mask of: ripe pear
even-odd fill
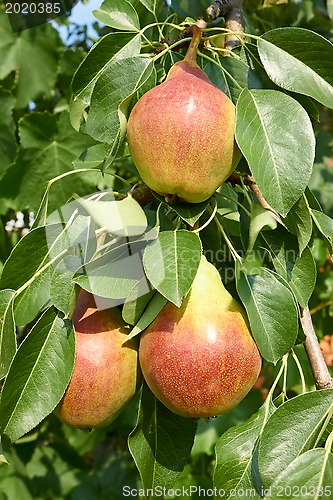
[[[243,399],[253,386],[257,379],[261,368],[261,357],[251,334],[244,310],[224,287],[217,269],[202,256],[191,290],[179,308],[169,302],[142,335],[139,348],[139,358],[143,375],[150,389],[161,402],[173,412],[182,416],[195,418],[216,416],[227,412],[233,408]]]
[[[240,158],[240,153],[234,140],[235,122],[235,106],[225,93],[211,83],[207,76],[196,63],[197,48],[201,38],[201,31],[197,26],[193,26],[193,37],[185,58],[177,63],[171,68],[165,81],[144,94],[135,105],[129,117],[127,128],[128,144],[134,161],[143,180],[151,189],[164,196],[167,201],[183,201],[193,203],[201,202],[209,198],[234,170]]]
[[[97,309],[93,295],[81,289],[72,319],[74,325],[76,340],[76,357],[72,377],[63,397],[55,412],[62,421],[70,426],[81,428],[93,428],[107,426],[116,418],[126,404],[135,395],[140,379],[138,372],[138,355],[136,343],[132,339],[124,344],[128,331],[117,308],[102,310]]]

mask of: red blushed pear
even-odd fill
[[[93,295],[81,289],[77,304],[72,318],[75,330],[76,342],[76,357],[72,377],[64,396],[55,412],[62,421],[70,426],[81,428],[93,428],[106,426],[114,420],[136,392],[140,377],[138,373],[138,353],[135,341],[131,340],[123,344],[128,334],[128,329],[122,319],[120,313],[116,308],[105,310],[97,310]]]
[[[148,385],[157,398],[173,412],[185,417],[205,418],[222,414],[234,408],[247,394],[257,380],[261,367],[261,357],[251,334],[244,310],[225,288],[215,267],[203,256],[190,292],[179,309],[173,303],[168,303],[157,317],[141,336],[139,351],[139,357],[143,375]]]
[[[135,105],[130,115],[127,128],[127,139],[133,159],[144,182],[153,190],[165,197],[167,201],[181,201],[197,203],[208,199],[233,171],[239,160],[240,154],[234,139],[235,121],[235,107],[231,100],[219,89],[213,85],[207,76],[199,67],[196,62],[197,49],[201,38],[201,30],[196,26],[192,26],[193,37],[185,58],[174,65],[163,83],[145,93]]]

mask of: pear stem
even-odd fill
[[[186,62],[190,65],[192,66],[196,66],[196,60],[198,47],[200,43],[201,39],[201,31],[199,27],[195,25],[192,25],[190,31],[192,35],[192,39],[189,46],[186,54],[184,60]]]

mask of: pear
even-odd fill
[[[161,402],[173,412],[184,417],[205,418],[222,414],[232,409],[243,399],[253,386],[257,379],[261,368],[261,357],[251,334],[244,310],[223,286],[218,270],[202,256],[191,290],[179,308],[169,302],[142,335],[139,348],[139,358],[143,375],[150,389]]]
[[[76,357],[72,377],[63,398],[57,408],[55,413],[62,421],[70,426],[90,429],[109,425],[118,415],[126,404],[135,395],[140,379],[138,372],[138,355],[136,343],[132,339],[124,344],[128,331],[117,308],[102,310],[97,309],[93,295],[81,289],[72,319],[74,324],[76,340]]]
[[[132,157],[143,180],[151,189],[164,196],[167,201],[183,201],[191,203],[201,202],[209,198],[234,170],[241,156],[234,140],[235,122],[235,106],[225,93],[211,83],[209,79],[196,63],[197,48],[201,38],[201,31],[197,26],[193,26],[193,36],[185,58],[177,63],[171,68],[165,81],[161,84],[145,93],[134,106],[129,118],[127,128],[127,138]]]

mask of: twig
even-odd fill
[[[324,389],[333,388],[333,379],[330,374],[321,350],[313,325],[309,309],[310,308],[306,307],[301,309],[301,323],[306,339],[304,344],[310,364],[314,376],[316,388],[319,389]]]
[[[281,225],[286,228],[285,224],[277,211],[270,206],[263,196],[260,190],[253,177],[249,175],[241,176],[244,184],[249,186],[252,191],[256,196],[258,200],[262,207],[270,211],[274,219]],[[229,177],[226,182],[230,182],[234,186],[237,184],[242,184],[239,173],[233,172]]]
[[[312,315],[321,310],[333,304],[333,301],[331,300],[329,300],[325,302],[310,310],[310,314]]]
[[[165,45],[169,46],[173,45],[179,41],[188,37],[191,36],[191,26],[189,26],[184,29],[179,35],[179,36],[173,39],[165,39],[161,41],[163,45],[155,49],[155,53],[158,54],[164,50],[166,49]],[[176,45],[178,46],[172,50],[176,51],[179,50],[188,44],[188,42],[184,42],[183,44]]]
[[[270,206],[263,196],[258,186],[255,182],[253,177],[249,176],[251,180],[250,185],[249,183],[250,188],[256,196],[262,207],[270,211],[274,219],[279,223],[286,228],[286,227],[277,211]]]
[[[230,50],[241,44],[241,40],[246,38],[242,35],[244,32],[243,7],[243,0],[218,0],[206,9],[207,13],[212,20],[222,16],[225,18],[225,25],[227,29],[234,33],[226,35],[225,45],[225,49]]]

